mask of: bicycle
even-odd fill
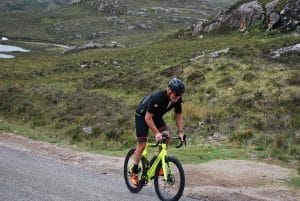
[[[154,183],[155,191],[160,200],[167,201],[175,201],[179,200],[183,193],[185,185],[185,176],[183,168],[181,162],[174,156],[168,156],[167,151],[167,135],[163,133],[161,141],[156,143],[146,143],[145,151],[143,151],[141,160],[139,164],[139,172],[138,170],[139,184],[136,186],[131,183],[130,177],[132,173],[131,174],[131,169],[133,166],[135,148],[130,149],[125,158],[124,167],[124,176],[126,185],[129,190],[133,193],[137,193],[153,179],[154,179]],[[160,152],[156,155],[154,155],[150,161],[147,159],[148,155],[148,151],[149,147],[158,147]],[[175,147],[180,148],[184,144],[186,145],[185,135],[184,137],[184,141],[180,141],[180,144]],[[176,139],[180,139],[178,136]]]

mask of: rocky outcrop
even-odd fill
[[[252,24],[256,22],[260,21],[264,19],[264,10],[261,4],[257,1],[251,1],[253,2],[246,3],[233,10],[229,11],[229,10],[223,13],[219,14],[215,20],[211,22],[199,22],[195,27],[193,31],[193,35],[196,35],[200,33],[209,32],[222,28],[229,29],[236,29],[245,30]]]
[[[294,45],[293,46],[285,47],[278,49],[272,52],[271,55],[272,58],[277,58],[281,56],[283,54],[291,52],[296,52],[300,53],[300,43]]]
[[[108,44],[96,43],[92,43],[84,44],[80,46],[75,46],[71,48],[67,48],[62,52],[65,53],[71,53],[78,52],[88,49],[106,48],[121,48],[125,47],[125,46],[115,41],[112,41],[112,42]]]
[[[54,4],[55,3],[58,5],[71,5],[78,4],[82,2],[82,0],[54,0]]]
[[[283,29],[288,31],[295,30],[299,26],[300,18],[300,0],[291,0],[284,5],[282,9],[279,8],[283,2],[279,0],[275,0],[264,5],[259,1],[250,1],[241,5],[234,9],[229,9],[226,11],[219,14],[214,20],[209,22],[205,21],[198,22],[193,28],[192,36],[200,34],[222,29],[230,29],[243,31],[247,30],[251,26],[259,23],[264,24],[270,29],[278,28]]]
[[[274,28],[279,21],[280,19],[280,14],[276,12],[273,11],[275,10],[277,3],[278,5],[279,0],[276,0],[271,2],[267,4],[266,5],[266,16],[269,16],[268,27],[268,29],[270,29]]]
[[[104,13],[112,15],[122,15],[126,13],[129,6],[129,4],[124,0],[113,0],[115,1],[108,0],[104,0],[99,2],[95,1],[90,2],[90,8],[93,12],[97,13],[98,12]]]
[[[300,1],[298,0],[291,0],[280,12],[280,16],[281,16],[280,20],[281,20],[280,26],[285,30],[289,31],[297,29],[297,25],[298,27],[300,24]]]

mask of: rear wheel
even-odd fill
[[[133,166],[134,162],[134,156],[135,148],[132,148],[127,154],[125,158],[124,167],[124,177],[127,188],[133,193],[137,193],[143,188],[142,175],[144,168],[144,166],[141,161],[139,164],[139,173],[138,171],[139,182],[138,186],[134,185],[131,181],[131,176],[132,172],[131,170]]]
[[[159,173],[161,166],[157,168],[156,173],[154,178],[154,182],[155,190],[160,200],[167,201],[175,201],[179,200],[183,193],[185,184],[185,177],[183,168],[180,162],[177,158],[170,156],[172,157],[166,157],[167,179],[168,180],[165,180],[163,175],[159,174]]]

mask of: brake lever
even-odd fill
[[[175,147],[178,148],[179,148],[184,144],[186,148],[186,134],[185,136],[184,134],[183,139],[182,141],[180,137],[175,138],[178,139],[180,139],[180,144]]]
[[[151,145],[151,147],[156,147],[161,143],[166,141],[167,139],[167,135],[166,134],[162,134],[162,139],[160,141],[156,142],[156,144],[155,145]]]

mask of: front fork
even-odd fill
[[[147,146],[145,149],[142,154],[144,160],[143,162],[145,166],[147,169],[144,175],[143,176],[146,182],[149,181],[154,178],[156,171],[156,169],[153,169],[158,167],[160,161],[163,169],[164,179],[166,182],[168,179],[168,174],[172,173],[171,172],[170,168],[167,166],[169,165],[166,161],[167,152],[166,149],[167,145],[163,143],[161,146],[159,154],[152,164],[149,164],[149,161],[146,159],[148,154],[147,150]]]
[[[167,154],[166,147],[168,145],[164,144],[162,145],[162,149],[159,155],[161,155],[161,161],[163,170],[164,180],[167,181],[168,177],[168,170],[169,168],[167,167],[166,158]]]

